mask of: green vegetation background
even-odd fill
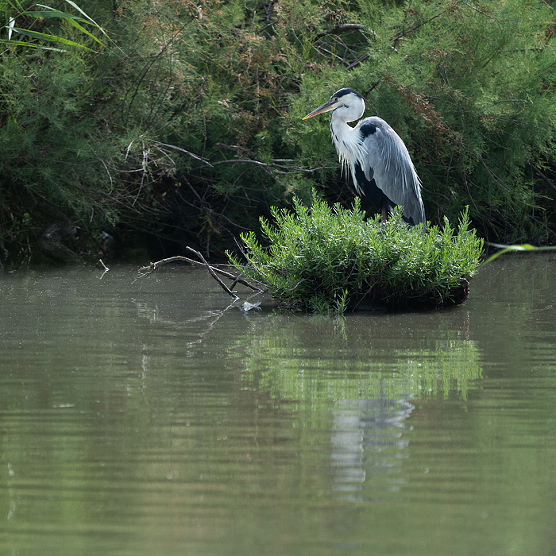
[[[0,0],[0,262],[40,257],[46,234],[56,222],[61,240],[75,252],[97,256],[100,231],[110,232],[127,251],[140,245],[156,256],[179,254],[187,243],[216,258],[242,233],[259,227],[259,216],[270,216],[270,206],[291,207],[293,196],[309,200],[314,186],[331,202],[352,206],[354,193],[347,177],[342,175],[329,136],[329,117],[303,122],[300,118],[344,85],[367,97],[367,115],[379,114],[395,128],[407,144],[423,183],[423,196],[428,219],[436,225],[446,216],[455,223],[467,205],[472,225],[483,238],[498,242],[553,243],[556,226],[555,205],[556,60],[555,45],[556,14],[552,2],[521,0],[379,2],[375,0],[216,0],[202,1],[94,0],[42,2],[73,17],[50,17],[32,1]]]

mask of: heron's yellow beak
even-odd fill
[[[301,119],[305,120],[315,116],[326,112],[332,110],[336,108],[336,103],[330,100],[313,111]]]

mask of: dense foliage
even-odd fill
[[[270,246],[266,248],[260,244],[253,232],[241,235],[248,263],[246,267],[232,255],[232,262],[248,276],[266,285],[275,297],[287,304],[319,312],[331,310],[343,312],[350,306],[379,304],[394,308],[421,307],[438,307],[462,302],[466,299],[468,280],[476,271],[482,251],[483,243],[468,226],[467,214],[463,217],[459,225],[459,232],[455,233],[446,218],[442,230],[435,225],[425,232],[420,226],[409,228],[402,222],[400,210],[385,223],[381,223],[378,216],[367,220],[357,201],[353,210],[345,209],[338,203],[333,208],[313,195],[311,208],[294,199],[295,211],[273,209],[274,224],[262,218],[262,228]]]
[[[60,1],[0,0],[0,65],[0,244],[14,257],[34,254],[55,222],[68,232],[62,239],[74,250],[92,249],[93,240],[104,229],[131,246],[141,238],[158,238],[157,251],[175,255],[186,242],[214,255],[230,245],[241,231],[256,228],[259,215],[270,215],[270,205],[289,206],[294,194],[307,200],[314,185],[332,201],[350,205],[354,194],[346,176],[342,176],[330,141],[327,117],[304,122],[300,118],[345,85],[367,96],[369,113],[385,118],[406,141],[424,185],[423,195],[428,219],[440,223],[445,215],[454,221],[467,204],[472,225],[488,240],[551,242],[555,224],[554,137],[556,124],[554,35],[556,16],[550,3],[516,0],[473,3],[456,0],[440,3],[417,0],[405,3],[334,0],[208,0],[200,3],[187,0]],[[62,14],[47,14],[44,1]]]

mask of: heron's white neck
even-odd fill
[[[347,120],[345,118],[346,114],[342,113],[341,109],[337,109],[332,113],[330,125],[332,139],[334,144],[343,168],[345,169],[349,168],[353,175],[355,171],[354,168],[356,160],[361,160],[366,151],[362,141],[360,132],[349,125],[347,121],[353,121],[359,117]]]

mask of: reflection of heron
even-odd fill
[[[357,193],[364,196],[373,204],[381,207],[383,218],[387,218],[392,208],[400,204],[403,208],[403,219],[411,225],[425,224],[425,214],[420,191],[420,181],[405,145],[395,131],[383,119],[376,117],[369,117],[359,121],[354,128],[347,124],[361,118],[365,109],[365,102],[363,97],[350,89],[344,88],[333,94],[330,100],[303,118],[307,119],[322,113],[333,110],[330,127],[333,141],[342,164],[349,167]]]
[[[401,450],[407,447],[408,441],[403,438],[403,431],[411,428],[403,422],[410,416],[414,406],[406,400],[373,399],[363,400],[346,400],[338,402],[337,407],[333,412],[333,429],[331,439],[332,448],[331,461],[334,477],[334,489],[339,497],[345,500],[352,501],[378,497],[398,492],[401,484],[406,481],[402,467]]]

